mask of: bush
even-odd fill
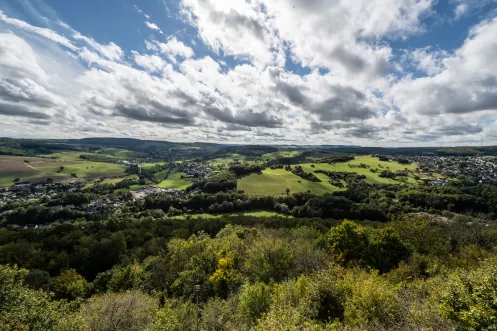
[[[481,267],[472,271],[460,270],[451,275],[443,293],[441,299],[440,310],[443,317],[456,323],[459,330],[493,330],[497,324],[497,306],[496,302],[497,294],[497,265],[495,260],[490,260]]]
[[[129,331],[141,331],[152,325],[154,313],[157,308],[157,303],[154,298],[137,291],[130,291],[122,293],[110,293],[90,298],[81,308],[81,313],[90,326],[91,331],[108,331],[112,330]]]
[[[269,310],[271,299],[271,287],[263,283],[256,283],[254,284],[247,284],[242,287],[239,296],[239,304],[237,310],[241,320],[248,325],[253,325],[256,321],[260,317]]]

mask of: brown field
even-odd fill
[[[36,172],[37,171],[23,161],[26,161],[24,160],[33,161],[38,158],[23,157],[11,156],[0,156],[0,174],[27,174]]]

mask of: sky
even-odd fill
[[[497,0],[124,0],[0,0],[0,136],[31,138],[127,137],[156,140],[259,144],[328,144],[374,146],[411,146],[497,145]]]

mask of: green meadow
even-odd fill
[[[291,193],[298,192],[304,192],[308,190],[315,194],[320,195],[330,192],[336,191],[341,189],[330,184],[328,176],[321,173],[315,173],[316,170],[357,173],[366,176],[366,182],[374,184],[399,184],[399,181],[387,178],[382,178],[379,175],[382,170],[389,170],[393,172],[407,169],[409,174],[407,183],[413,184],[417,183],[414,178],[414,172],[417,168],[417,164],[402,164],[392,161],[381,161],[377,158],[369,156],[358,156],[352,161],[346,163],[328,164],[323,163],[305,164],[301,164],[304,171],[310,173],[314,173],[322,182],[313,182],[303,179],[284,169],[267,169],[262,172],[262,175],[254,174],[242,178],[238,180],[238,190],[244,190],[246,194],[255,195],[279,195],[286,194],[286,189],[289,188]],[[369,166],[369,168],[359,168],[360,163]],[[371,172],[370,169],[377,169],[376,173]],[[290,152],[292,156],[296,156],[296,152]],[[280,153],[289,153],[287,152],[277,152]]]
[[[286,188],[290,189],[290,193],[305,192],[308,190],[315,194],[320,195],[338,190],[338,188],[330,184],[327,179],[321,182],[313,182],[303,179],[284,169],[266,169],[262,173],[262,175],[255,174],[239,179],[237,186],[238,190],[242,190],[249,195],[281,195],[286,194]]]
[[[0,174],[0,186],[9,186],[14,185],[14,180],[18,177],[20,182],[28,181],[31,182],[44,182],[47,178],[51,178],[56,181],[67,181],[76,180],[70,175],[74,173],[78,179],[85,180],[95,179],[104,176],[120,176],[124,175],[125,167],[121,165],[112,163],[99,162],[81,161],[75,153],[56,153],[62,156],[60,159],[45,162],[43,159],[36,159],[29,163],[30,171],[25,171],[26,165],[19,160],[18,167],[24,167],[24,171],[18,173],[14,171],[4,174]],[[60,172],[60,167],[64,168]]]
[[[78,163],[63,165],[64,169],[57,175],[62,176],[69,176],[73,173],[77,175],[79,179],[80,178],[97,177],[107,175],[120,175],[124,174],[125,167],[119,164],[100,162],[80,162]],[[56,174],[60,167],[61,166],[47,166],[45,167],[40,167],[36,168],[37,170],[48,173],[52,173]]]
[[[408,183],[415,184],[417,180],[414,180],[412,172],[416,171],[417,165],[415,164],[399,164],[398,162],[390,161],[381,161],[377,158],[369,156],[358,156],[352,161],[345,163],[327,164],[323,163],[303,164],[301,166],[305,172],[315,172],[316,170],[320,170],[338,172],[351,172],[366,176],[366,182],[373,184],[398,184],[399,181],[387,178],[380,177],[379,175],[382,170],[389,170],[393,172],[406,169],[410,171],[408,179]],[[348,165],[357,166],[361,164],[365,164],[371,168],[364,168],[352,167]],[[327,178],[327,176],[322,174],[316,174],[320,179]],[[378,169],[376,173],[371,172],[370,169]]]
[[[243,212],[227,213],[223,213],[205,214],[207,213],[199,214],[185,215],[175,216],[172,218],[179,219],[184,219],[189,216],[193,218],[219,218],[226,217],[241,216],[264,217],[271,217],[278,216],[288,218],[293,218],[293,216],[279,213],[270,211],[251,211],[249,212]]]
[[[193,184],[191,180],[181,178],[181,176],[185,174],[184,173],[176,172],[177,173],[172,173],[168,176],[169,177],[158,184],[156,186],[160,188],[164,188],[175,189],[184,190]]]

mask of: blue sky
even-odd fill
[[[296,0],[105,0],[68,1],[64,0],[0,0],[0,131],[8,137],[70,137],[109,136],[167,140],[286,144],[302,143],[309,144],[414,145],[464,144],[497,143],[497,37],[496,0],[360,0],[356,1]]]

